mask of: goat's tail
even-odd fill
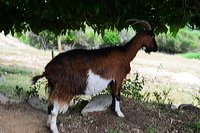
[[[45,72],[41,75],[39,75],[32,78],[32,85],[36,83],[38,79],[39,80],[41,77],[42,79],[45,75]]]

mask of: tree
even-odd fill
[[[5,34],[16,31],[19,32],[29,30],[31,29],[34,33],[38,33],[44,30],[48,30],[53,32],[58,35],[61,33],[66,33],[67,30],[72,30],[85,29],[85,23],[90,26],[99,33],[104,33],[104,29],[109,29],[113,30],[115,27],[119,32],[124,28],[128,28],[128,24],[125,23],[126,19],[135,18],[147,20],[154,28],[156,33],[160,33],[167,32],[167,28],[166,25],[170,27],[170,33],[176,34],[180,28],[182,28],[186,25],[194,29],[200,29],[200,4],[199,0],[114,0],[83,0],[79,1],[75,0],[0,0],[0,7],[1,10],[0,15],[0,31],[5,31]]]

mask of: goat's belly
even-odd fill
[[[107,88],[107,85],[113,80],[111,79],[106,79],[99,77],[101,76],[94,73],[90,70],[88,72],[87,84],[85,92],[86,95],[90,95],[98,93]]]

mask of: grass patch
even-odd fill
[[[200,131],[200,120],[197,121],[189,124],[189,128],[193,129],[193,131],[199,133]]]
[[[17,86],[24,89],[23,90],[23,91],[27,91],[29,90],[31,85],[31,81],[32,77],[40,73],[40,71],[26,68],[4,66],[0,66],[0,92],[4,93],[4,94],[10,98],[16,98],[14,90],[15,90]]]
[[[200,107],[199,101],[200,95],[199,96],[196,90],[195,92],[194,86],[193,88],[191,84],[191,88],[187,90],[191,90],[193,92],[189,92],[185,90],[188,88],[190,88],[189,87],[182,85],[168,85],[162,84],[164,85],[158,85],[150,87],[152,88],[142,90],[141,94],[145,96],[144,99],[148,102],[169,104],[173,104],[177,106],[177,107],[181,104],[192,104],[198,107]],[[149,93],[148,97],[146,94],[148,94]],[[158,89],[159,87],[159,91]]]
[[[120,130],[110,130],[106,133],[124,133]]]
[[[188,52],[190,53],[178,54],[186,58],[193,59],[199,59],[200,61],[200,53],[196,53]]]
[[[149,133],[154,133],[158,132],[158,127],[154,126],[150,125],[152,126],[147,126],[146,128],[146,132]]]
[[[39,74],[41,72],[39,70],[35,70],[26,68],[18,67],[3,66],[0,66],[0,71],[1,73],[10,74],[15,74],[30,75],[31,76],[35,74]]]

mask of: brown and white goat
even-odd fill
[[[48,117],[47,124],[54,133],[58,133],[56,122],[58,113],[67,111],[70,102],[75,95],[79,95],[83,94],[86,95],[90,95],[98,93],[105,89],[109,85],[111,86],[112,92],[113,101],[111,106],[114,107],[115,111],[119,117],[124,117],[124,116],[120,109],[119,103],[120,99],[120,92],[122,81],[130,71],[130,63],[136,55],[139,50],[143,47],[146,47],[145,51],[148,53],[157,51],[157,45],[155,40],[155,36],[152,29],[150,25],[147,21],[134,19],[131,19],[126,22],[134,21],[134,24],[139,23],[143,25],[146,30],[137,31],[136,35],[126,44],[123,46],[119,46],[109,47],[98,49],[93,50],[77,49],[65,52],[60,54],[53,59],[46,65],[44,73],[40,75],[33,78],[33,84],[40,78],[44,77],[48,80],[49,94],[49,98]]]

